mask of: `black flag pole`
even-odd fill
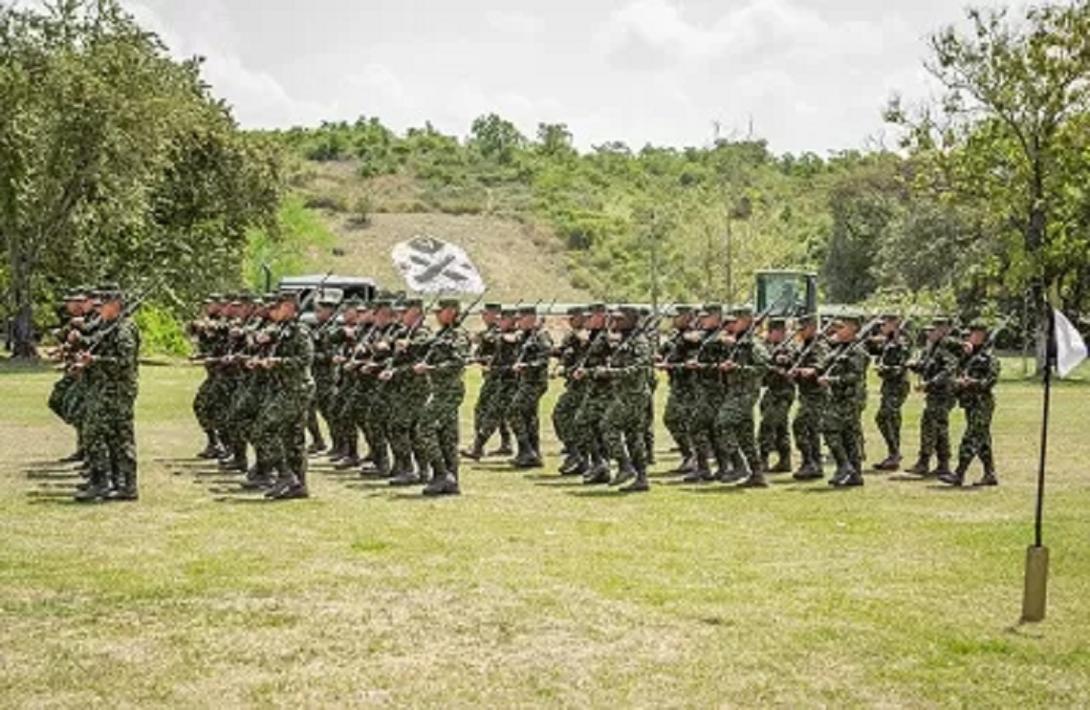
[[[1043,404],[1041,438],[1036,493],[1034,537],[1034,545],[1027,548],[1022,618],[1022,622],[1039,622],[1045,618],[1046,607],[1049,554],[1048,548],[1043,545],[1043,510],[1051,393],[1052,373],[1056,360],[1055,316],[1051,304],[1046,303],[1047,319],[1047,328],[1045,358],[1045,367],[1043,375]]]

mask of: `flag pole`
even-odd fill
[[[1034,545],[1027,548],[1022,618],[1022,622],[1039,622],[1045,618],[1046,607],[1049,554],[1048,548],[1043,545],[1043,508],[1051,391],[1052,371],[1056,361],[1055,315],[1051,304],[1046,303],[1047,319],[1047,329],[1045,359],[1042,425],[1035,511]]]

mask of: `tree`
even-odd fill
[[[141,29],[115,0],[63,0],[40,9],[0,8],[0,88],[5,99],[0,108],[0,241],[7,255],[7,277],[13,312],[13,355],[35,358],[34,304],[51,300],[62,285],[109,277],[131,285],[138,279],[165,272],[186,275],[176,281],[188,295],[213,280],[235,282],[247,225],[269,218],[279,200],[279,161],[269,146],[241,136],[226,107],[211,97],[199,76],[200,61],[174,62],[156,36]]]
[[[518,130],[514,124],[493,113],[476,118],[471,127],[471,143],[487,158],[493,159],[502,164],[508,164],[513,161],[516,151],[524,147],[526,143],[526,139]]]
[[[1065,141],[1072,137],[1070,124],[1087,113],[1090,82],[1090,4],[1085,1],[1029,8],[1019,20],[1011,20],[1005,10],[971,10],[968,14],[973,29],[967,34],[948,27],[930,39],[932,58],[926,66],[946,90],[938,102],[911,114],[894,98],[886,118],[908,129],[904,142],[920,159],[926,184],[938,194],[953,195],[991,213],[1007,257],[1003,277],[1012,291],[1029,287],[1037,304],[1044,304],[1043,293],[1070,269],[1070,251],[1057,249],[1069,230],[1056,219],[1067,211],[1068,187],[1085,183],[1086,163],[1065,164]],[[1018,239],[1005,240],[1012,232]]]

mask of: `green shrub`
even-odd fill
[[[368,192],[357,197],[353,205],[351,219],[354,226],[359,227],[365,227],[370,224],[371,217],[374,207],[374,199]]]
[[[307,196],[303,206],[312,209],[325,209],[334,212],[342,213],[348,211],[348,204],[347,200],[344,196],[325,193],[321,194],[312,194]]]
[[[146,303],[136,315],[135,320],[141,332],[141,355],[166,355],[176,357],[185,357],[191,353],[191,344],[185,333],[182,323],[168,310]]]

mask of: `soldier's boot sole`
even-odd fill
[[[762,474],[756,473],[751,473],[750,475],[744,478],[737,483],[737,488],[765,488],[769,487],[769,484]]]
[[[632,469],[620,469],[615,476],[609,483],[610,486],[620,486],[636,478],[637,472]]]
[[[858,474],[853,474],[836,480],[836,482],[831,482],[831,485],[836,488],[841,488],[860,487],[864,485],[864,480],[862,476]]]
[[[964,479],[954,473],[944,473],[937,476],[938,481],[951,486],[960,487],[964,484]]]
[[[999,484],[997,479],[994,475],[990,476],[987,475],[972,483],[972,487],[985,487],[998,486]]]
[[[627,485],[620,488],[619,492],[623,494],[647,492],[650,490],[650,486],[647,480],[643,479],[638,479]]]
[[[422,494],[430,497],[448,495],[460,495],[460,490],[458,482],[452,477],[448,476],[437,480],[434,480],[423,489]]]

